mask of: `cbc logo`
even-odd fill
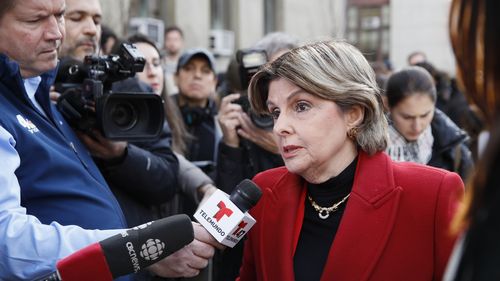
[[[158,259],[158,257],[162,255],[163,251],[165,248],[165,244],[161,241],[158,239],[148,239],[145,244],[142,245],[140,253],[141,257],[145,259],[145,260],[152,261]]]

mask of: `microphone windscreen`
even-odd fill
[[[112,274],[114,278],[139,271],[155,263],[182,248],[194,240],[194,235],[193,228],[190,217],[184,214],[180,214],[158,220],[132,228],[123,233],[111,237],[100,242],[102,248]]]
[[[97,242],[84,248],[57,262],[57,268],[60,279],[58,277],[56,280],[70,281],[83,280],[106,281],[112,281],[113,279],[101,247]]]
[[[230,195],[230,200],[244,213],[253,207],[258,202],[262,195],[261,189],[252,181],[248,179],[245,179],[239,183]]]

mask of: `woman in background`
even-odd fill
[[[386,84],[386,96],[388,101],[390,122],[389,131],[389,144],[386,151],[394,161],[410,161],[437,167],[456,172],[465,180],[468,173],[473,167],[472,155],[467,145],[468,135],[435,106],[437,97],[435,87],[432,76],[422,67],[412,66],[392,74]]]
[[[251,231],[245,244],[244,257],[239,280],[308,280],[341,280],[345,281],[380,280],[440,280],[454,241],[448,230],[450,220],[456,205],[463,192],[463,183],[458,175],[441,169],[409,162],[394,162],[384,153],[387,143],[387,124],[380,95],[373,70],[358,49],[344,42],[332,41],[314,43],[293,49],[261,69],[251,80],[249,91],[252,106],[257,112],[271,114],[274,120],[273,129],[285,166],[260,173],[254,179],[263,191],[263,196],[251,212],[258,222]]]
[[[128,41],[136,46],[146,59],[146,63],[143,71],[136,74],[138,79],[152,88],[155,94],[160,95],[164,101],[165,113],[167,121],[172,131],[172,146],[174,151],[180,154],[184,155],[187,149],[186,142],[191,138],[184,124],[177,106],[175,106],[174,102],[166,93],[164,89],[164,73],[161,63],[161,59],[159,51],[154,43],[146,36],[139,34],[135,34],[128,38]]]
[[[152,88],[155,94],[159,95],[163,98],[165,111],[166,120],[172,132],[172,147],[179,161],[179,173],[178,182],[183,195],[187,195],[193,202],[198,203],[206,195],[212,194],[215,190],[212,180],[205,173],[184,157],[187,150],[187,146],[186,142],[192,138],[185,126],[179,108],[173,103],[175,102],[166,92],[164,86],[164,73],[161,63],[160,53],[155,44],[147,37],[139,33],[128,38],[129,42],[135,45],[145,58],[146,64],[143,72],[137,73],[138,79]],[[180,198],[172,199],[166,207],[165,215],[176,214],[182,212],[182,204]]]

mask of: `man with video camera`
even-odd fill
[[[251,111],[247,96],[248,83],[255,72],[264,64],[275,59],[285,52],[297,46],[297,39],[290,35],[279,32],[268,34],[256,43],[253,48],[239,50],[234,60],[230,63],[226,75],[229,88],[229,94],[223,97],[220,105],[218,119],[223,135],[222,140],[219,145],[219,154],[217,164],[217,186],[227,193],[231,193],[235,185],[245,178],[253,178],[258,172],[284,165],[272,133],[273,119],[269,116],[257,115]],[[243,250],[243,243],[239,243],[235,248],[224,251],[220,256],[216,256],[216,280],[233,280],[238,276]]]
[[[128,225],[132,226],[146,222],[160,217],[159,205],[169,200],[177,191],[177,182],[178,162],[170,147],[170,130],[164,121],[163,107],[160,97],[151,93],[140,93],[129,94],[123,98],[124,94],[118,94],[119,101],[115,101],[125,107],[122,114],[113,114],[113,103],[109,103],[108,108],[101,109],[104,113],[96,117],[98,123],[104,119],[121,118],[118,123],[126,126],[127,117],[133,125],[133,118],[139,119],[147,112],[154,121],[144,117],[142,122],[147,123],[162,121],[159,136],[154,136],[155,131],[133,130],[128,132],[119,126],[112,126],[87,129],[83,132],[80,128],[75,130],[80,139],[90,151],[101,172],[117,198],[124,212]],[[114,62],[118,62],[122,59],[127,61],[121,64],[116,63],[118,70],[113,72],[111,67],[103,82],[107,91],[101,95],[103,99],[118,93],[109,90],[119,88],[147,88],[134,77],[135,71],[130,72],[123,72],[135,62],[129,62],[134,56],[135,47],[128,47],[132,50],[120,52],[120,56],[108,60],[109,56],[96,57],[101,28],[100,5],[99,1],[83,1],[69,0],[67,4],[66,26],[69,31],[61,47],[60,54],[69,67],[61,67],[56,80],[56,85],[67,82],[73,78],[70,72],[73,63],[79,63],[80,68],[85,57],[93,55],[98,64],[113,66]],[[158,112],[154,112],[146,105],[138,108],[138,98],[158,98],[159,102]],[[73,102],[64,95],[71,94],[71,89],[58,98],[58,108],[64,113],[73,111],[65,109],[61,101]],[[89,62],[85,61],[84,67],[92,67]],[[122,77],[113,74],[116,73],[127,73]],[[85,123],[86,120],[78,120],[74,123]],[[110,139],[106,134],[119,137]],[[90,119],[84,115],[82,119]],[[137,114],[131,114],[135,110]],[[136,124],[142,121],[138,120]]]
[[[47,273],[54,271],[56,262],[62,258],[88,245],[122,232],[127,226],[121,209],[88,152],[60,113],[49,100],[49,90],[54,78],[58,60],[57,51],[65,34],[65,11],[71,12],[62,0],[3,0],[0,9],[0,105],[2,113],[0,117],[0,158],[2,162],[0,173],[0,271],[0,280],[33,280]],[[195,240],[187,247],[159,262],[151,269],[163,276],[194,276],[205,266],[213,252],[213,238],[200,227],[194,227]],[[96,1],[77,1],[83,4]]]

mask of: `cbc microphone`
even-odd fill
[[[255,220],[247,211],[256,205],[263,193],[260,189],[252,180],[245,179],[237,185],[234,191],[229,196],[221,190],[217,190],[203,205],[199,207],[193,217],[219,242],[225,246],[234,247],[256,222]]]
[[[102,281],[111,281],[117,277],[137,272],[157,262],[188,244],[194,239],[194,233],[190,217],[184,214],[180,214],[154,221],[135,227],[96,243],[90,245],[60,260],[56,265],[57,271],[36,281],[81,281],[85,280]]]

